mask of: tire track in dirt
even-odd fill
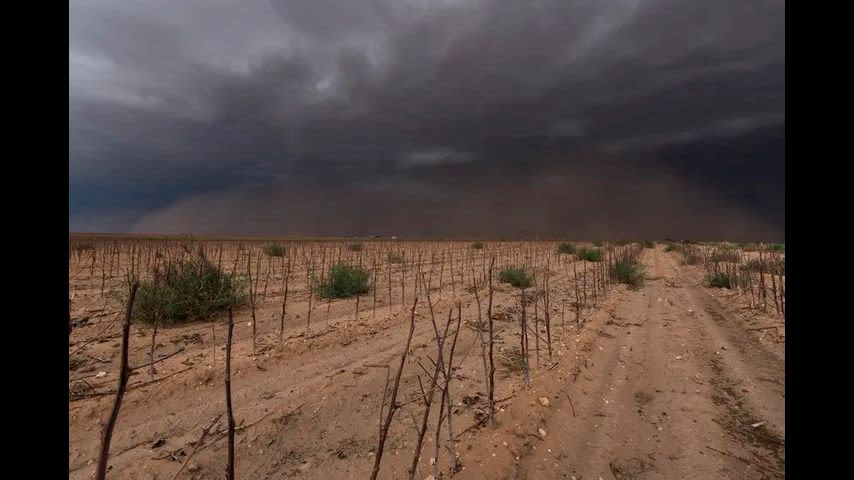
[[[575,417],[564,410],[548,419],[549,437],[533,446],[511,478],[617,478],[776,478],[775,471],[783,471],[782,434],[776,434],[783,425],[784,399],[777,389],[748,389],[743,384],[755,385],[760,376],[782,381],[782,361],[766,352],[749,350],[750,335],[713,303],[714,299],[687,282],[675,258],[658,249],[645,251],[643,258],[651,278],[642,289],[616,291],[615,305],[604,325],[588,325],[601,333],[588,361],[591,370],[584,372],[576,383],[567,386],[574,405]],[[750,425],[761,419],[769,423],[754,430]],[[740,456],[743,460],[716,452],[712,449]]]
[[[703,327],[698,333],[703,339],[704,348],[696,353],[707,362],[707,373],[712,390],[712,399],[721,409],[713,420],[723,427],[729,440],[727,447],[719,450],[738,457],[739,468],[733,470],[751,478],[780,478],[785,470],[785,366],[783,360],[765,348],[753,332],[746,331],[743,322],[725,311],[725,307],[700,287],[688,286],[684,291],[695,312],[691,315]]]

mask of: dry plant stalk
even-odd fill
[[[310,333],[310,325],[313,299],[314,295],[314,290],[312,287],[310,279],[308,282],[309,296],[309,301],[307,315],[306,333],[306,337],[308,337]],[[313,259],[310,269],[310,273],[306,273],[308,278],[311,278],[314,274],[315,265]],[[307,272],[309,271],[307,265]]]
[[[286,307],[288,295],[289,280],[291,272],[291,267],[292,257],[288,254],[288,260],[287,267],[286,271],[283,276],[283,294],[282,309],[280,323],[280,342],[283,341],[283,335],[286,311]],[[284,262],[284,258],[282,261]]]
[[[223,414],[220,413],[213,419],[209,426],[203,429],[200,437],[195,443],[191,452],[189,453],[177,472],[173,475],[172,480],[177,479],[180,474],[184,469],[199,448],[203,446],[205,440],[209,432],[216,424],[219,420]]]
[[[354,317],[356,322],[358,322],[359,318],[359,310],[361,294],[357,292],[356,295],[355,316]],[[362,254],[360,251],[359,256],[358,268],[361,273],[362,270]]]
[[[489,285],[489,297],[487,310],[487,314],[489,325],[489,391],[488,389],[490,412],[490,417],[493,427],[495,426],[495,412],[494,389],[494,375],[495,371],[494,358],[494,340],[493,319],[492,312],[493,294],[492,273],[496,256],[493,255],[490,263],[488,275]]]
[[[540,357],[539,334],[539,327],[538,304],[539,302],[537,290],[536,273],[533,274],[534,298],[534,325],[535,347],[535,352],[537,367],[540,368]]]
[[[545,319],[547,338],[547,342],[549,361],[553,360],[552,359],[551,333],[550,324],[550,284],[549,279],[550,273],[549,266],[549,262],[547,259],[546,264],[545,288],[544,305]]]
[[[227,480],[234,480],[234,437],[235,429],[232,404],[231,387],[231,353],[233,333],[233,325],[234,327],[232,308],[229,306],[228,317],[227,342],[226,341],[225,380],[226,401],[228,430],[228,452],[227,475]]]
[[[521,336],[520,340],[523,359],[524,383],[526,388],[530,387],[530,371],[528,345],[527,327],[526,308],[526,289],[522,287],[521,296]]]
[[[420,457],[420,451],[422,447],[423,438],[426,431],[429,413],[438,379],[438,375],[442,368],[442,355],[444,343],[452,317],[451,317],[453,309],[449,312],[448,320],[444,330],[444,334],[440,334],[435,318],[435,314],[429,290],[425,285],[424,288],[425,293],[435,334],[438,347],[437,352],[437,359],[435,363],[435,371],[431,377],[431,385],[429,391],[429,397],[422,392],[424,396],[425,410],[422,420],[422,424],[418,431],[418,439],[412,465],[409,472],[414,480],[417,469],[417,464]],[[440,402],[440,418],[443,406]],[[429,377],[429,372],[425,372]],[[442,425],[440,421],[439,428]]]
[[[581,303],[578,286],[578,279],[576,265],[576,261],[574,258],[572,263],[573,269],[573,282],[576,300],[575,304],[576,318],[576,323],[579,324],[581,323]]]
[[[389,319],[392,315],[392,287],[391,264],[391,260],[388,258],[387,263],[388,268],[387,269],[388,291],[388,297]]]
[[[455,348],[460,330],[461,320],[461,302],[458,301],[457,310],[458,308],[458,319],[454,339],[452,344],[448,362],[444,376],[446,380],[443,391],[443,395],[446,401],[448,432],[448,442],[447,446],[451,459],[451,474],[456,473],[458,468],[457,462],[454,436],[452,424],[452,406],[450,389],[450,385],[453,374],[453,360]],[[438,463],[438,455],[436,459]]]
[[[375,254],[373,257],[373,295],[372,314],[372,318],[376,318],[376,311],[377,289],[377,258]]]
[[[122,340],[119,379],[111,414],[103,430],[96,473],[96,480],[104,480],[106,476],[110,445],[112,435],[130,375],[131,371],[128,365],[128,358],[130,323],[135,296],[139,285],[138,281],[134,281],[130,288],[130,292],[127,303],[125,316],[123,321],[122,332]]]
[[[376,480],[379,471],[385,443],[390,425],[394,414],[399,407],[396,402],[399,385],[406,358],[408,354],[415,328],[415,310],[417,305],[418,299],[416,294],[411,311],[410,329],[395,378],[390,399],[390,404],[386,420],[382,427],[379,437],[375,461],[370,479]]]
[[[249,278],[250,300],[251,311],[252,319],[252,333],[253,355],[255,355],[256,349],[256,326],[255,303],[254,291],[252,279],[251,266],[251,249],[248,254],[247,261],[247,274]]]
[[[434,373],[431,377],[431,385],[424,397],[424,403],[425,407],[422,419],[422,423],[419,429],[413,458],[411,466],[409,470],[411,480],[415,480],[417,471],[418,462],[420,458],[420,454],[423,444],[423,440],[427,427],[430,412],[440,371],[442,370],[442,352],[445,338],[446,338],[452,317],[453,307],[449,313],[444,335],[439,335],[434,319],[433,323],[437,333],[437,340],[438,348],[437,359]],[[440,411],[444,406],[440,402]],[[443,395],[442,402],[446,398]]]

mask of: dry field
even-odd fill
[[[246,299],[233,309],[230,378],[235,478],[369,479],[378,462],[378,478],[541,479],[780,478],[785,468],[785,265],[782,252],[691,244],[603,244],[601,261],[584,261],[582,253],[558,253],[558,242],[405,242],[385,240],[194,240],[72,236],[70,240],[69,425],[69,477],[75,479],[95,479],[103,428],[113,411],[122,355],[122,329],[131,282],[142,282],[138,295],[171,266],[200,259],[245,288]],[[128,363],[131,370],[110,441],[107,479],[225,479],[228,460],[226,369],[228,309],[173,325],[130,321]],[[327,298],[316,285],[329,283],[331,267],[339,263],[365,271],[370,289],[349,298]],[[500,280],[509,266],[524,267],[530,285],[520,289]],[[710,277],[728,284],[732,288],[710,288]],[[576,248],[597,248],[588,242],[572,242]],[[133,308],[143,312],[140,295]],[[625,276],[617,264],[631,266]]]

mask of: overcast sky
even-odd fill
[[[785,95],[784,1],[780,0],[336,0],[70,0],[69,89],[70,227],[71,231],[309,235],[401,235],[517,237],[783,239]]]

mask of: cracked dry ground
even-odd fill
[[[567,310],[565,327],[560,324],[560,301],[553,300],[553,360],[542,345],[539,366],[532,357],[532,387],[524,390],[519,373],[496,373],[496,398],[501,400],[497,426],[466,429],[475,423],[475,411],[483,404],[482,365],[472,329],[462,328],[455,357],[457,379],[451,384],[457,450],[462,468],[454,477],[465,479],[583,479],[780,478],[784,472],[785,400],[784,344],[766,341],[762,332],[748,330],[749,314],[718,292],[703,287],[699,268],[680,265],[677,255],[658,249],[645,249],[641,257],[650,278],[638,291],[618,285],[586,315],[580,328]],[[315,312],[318,336],[308,339],[298,336],[304,327],[301,319],[288,328],[283,346],[273,334],[259,339],[261,354],[253,359],[245,312],[237,320],[232,382],[236,422],[247,426],[237,432],[236,467],[237,478],[369,478],[374,459],[380,398],[387,374],[369,364],[396,364],[407,332],[408,305],[382,305],[353,321],[349,307],[333,305],[329,331],[322,328],[326,306]],[[217,351],[217,369],[211,369],[213,349],[210,328],[196,328],[189,342],[186,328],[162,334],[184,339],[188,350],[158,365],[158,376],[179,372],[166,380],[130,391],[125,397],[113,441],[108,478],[171,479],[205,425],[225,409],[222,381],[222,350]],[[91,479],[98,448],[99,424],[108,414],[112,398],[100,397],[72,402],[70,409],[70,478]],[[414,401],[397,413],[387,441],[380,478],[406,478],[423,409]],[[435,342],[427,307],[419,305],[416,330],[401,386],[400,402],[413,398],[418,390],[418,360],[428,366],[427,355],[435,356]],[[215,432],[193,458],[179,478],[224,478],[226,442]],[[497,351],[518,344],[518,326],[507,313],[515,304],[515,292],[502,285],[495,293]],[[477,303],[458,286],[455,297],[448,287],[434,297],[437,319],[442,322],[458,295],[462,299],[463,319],[477,318]],[[436,412],[434,407],[419,466],[418,479],[432,474]],[[144,337],[131,337],[138,345],[130,358],[144,364],[148,344]],[[442,430],[438,463],[447,476],[449,455]],[[554,271],[553,286],[567,278],[561,266]],[[258,317],[270,318],[276,307],[272,305]],[[97,366],[111,372],[115,364]]]

